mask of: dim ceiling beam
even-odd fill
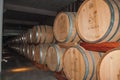
[[[17,5],[11,4],[6,3],[4,7],[5,9],[17,11],[23,12],[36,14],[45,15],[52,16],[56,16],[57,12],[53,11],[46,10],[44,9],[40,9],[29,7]]]
[[[18,35],[25,32],[24,30],[7,30],[7,29],[3,31],[3,36],[13,36]]]
[[[15,36],[19,35],[19,33],[3,33],[3,36]]]
[[[3,29],[3,33],[23,33],[25,31],[23,30],[14,30],[16,29],[12,30],[5,29],[4,31]]]
[[[30,25],[38,25],[39,23],[38,22],[28,21],[20,20],[8,19],[4,19],[4,23],[6,23],[17,24]]]

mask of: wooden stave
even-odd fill
[[[40,46],[36,45],[34,58],[35,58],[36,63],[39,63],[39,59],[37,58],[41,57],[39,55],[38,47]]]
[[[111,52],[118,50],[120,50],[120,47],[116,47],[118,48],[115,48],[106,52],[105,56],[104,54],[103,56],[99,61],[99,65],[98,63],[96,72],[97,76],[97,80],[102,80],[100,76],[100,67],[102,63],[102,62],[107,55],[112,54]],[[120,78],[120,73],[119,71],[119,75],[115,75],[119,78],[118,79],[114,79],[114,80],[119,80]],[[107,65],[108,65],[108,64],[107,63]],[[105,68],[105,67],[104,66],[104,68]],[[110,77],[110,76],[109,75],[109,77]],[[110,80],[111,80],[111,79],[110,78]],[[113,80],[113,79],[112,79],[112,80]]]
[[[63,12],[59,13],[56,17],[56,18],[54,22],[53,30],[54,34],[55,37],[58,42],[62,42],[66,43],[71,42],[77,42],[81,39],[77,36],[79,35],[77,34],[75,26],[77,25],[75,25],[75,21],[76,13],[74,12]],[[63,40],[61,40],[57,39],[56,30],[55,31],[57,19],[61,14],[65,14],[68,18],[69,24],[71,26],[67,26],[68,28],[67,32],[68,32],[65,39]]]
[[[33,32],[33,36],[32,34],[33,38],[32,36],[33,43],[37,44],[40,43],[52,43],[54,38],[53,35],[52,27],[47,25],[39,25],[41,26],[37,25],[39,26],[34,26],[32,30]]]
[[[53,32],[53,30],[51,26],[45,25],[46,31],[46,38],[45,43],[52,43],[54,39]]]
[[[26,34],[27,43],[32,43],[32,29],[29,29]]]
[[[119,0],[115,0],[115,1],[119,8],[119,18],[120,16],[120,1]],[[120,26],[120,17],[119,19],[119,28]],[[116,41],[120,42],[120,38]]]
[[[23,33],[25,34],[20,35],[20,39],[19,42],[22,43],[27,43],[27,33]]]
[[[76,18],[76,13],[75,12],[71,13],[68,13],[67,11],[66,15],[67,13],[69,20],[70,18],[69,16],[71,15],[71,21],[72,19],[71,23],[72,21],[72,26],[75,26],[73,27],[75,28],[72,27],[72,32],[70,37],[72,38],[68,38],[68,41],[67,40],[63,42],[77,42],[80,40],[80,39],[77,33],[76,29],[75,25],[76,26],[75,22]],[[75,32],[74,33],[74,31],[75,31]]]
[[[35,51],[36,45],[32,45],[32,54],[31,58],[34,62],[35,60]]]
[[[20,46],[20,50],[19,48],[20,54],[23,54],[23,48],[21,44]]]
[[[114,34],[116,37],[119,36],[120,37],[120,35],[119,35],[120,28],[119,28],[120,24],[119,23],[120,23],[120,18],[119,18],[118,26],[116,26],[117,27],[115,31],[117,31],[117,33],[116,32],[115,33],[114,32],[112,36],[109,33],[112,33],[110,32],[112,29],[113,26],[112,25],[114,25],[114,22],[112,23],[112,19],[111,19],[111,23],[109,27],[110,30],[107,30],[106,33],[104,34],[104,36],[102,36],[102,38],[99,39],[99,40],[94,40],[94,41],[87,40],[81,35],[80,31],[78,31],[78,27],[76,27],[77,28],[77,31],[82,40],[86,42],[89,42],[89,43],[98,43],[98,42],[105,42],[105,41],[109,41],[109,42],[118,41],[118,39],[115,39],[113,38]],[[110,1],[107,0],[105,0],[106,4],[108,4],[109,8],[112,5],[113,8],[113,4],[110,4]],[[84,3],[81,6],[83,6],[85,3],[87,3],[87,1],[89,1],[89,0],[85,0]],[[77,21],[78,19],[76,19],[76,25],[78,25],[78,21]],[[77,12],[77,18],[80,11]],[[111,13],[113,13],[113,10],[111,9]],[[118,14],[119,14],[119,17],[120,17],[120,10]],[[107,39],[106,37],[111,37]],[[117,5],[114,5],[118,7]],[[81,9],[81,7],[79,9]],[[110,15],[113,16],[113,15]],[[119,39],[120,40],[120,38]],[[116,11],[117,12],[117,11]],[[119,29],[119,30],[118,30]],[[113,39],[112,38],[113,38]]]
[[[22,51],[24,56],[26,56],[26,52],[27,48],[26,50],[27,45],[25,43],[22,47]]]
[[[52,71],[60,72],[62,69],[63,64],[62,61],[62,57],[64,53],[65,49],[64,48],[60,48],[60,46],[56,45],[50,45],[50,48],[49,46],[46,58],[46,63],[49,69]],[[51,64],[48,59],[48,57],[49,53],[50,55],[49,50],[51,47],[54,48],[54,49],[56,53],[57,58],[56,56],[57,60],[57,62],[55,66],[54,65],[55,68],[54,69],[52,68],[51,67],[52,62]],[[52,64],[52,66],[53,66],[53,65]]]
[[[108,36],[103,40],[103,42],[108,41],[108,42],[114,42],[114,41],[118,41],[119,38],[120,38],[120,35],[119,35],[120,34],[119,31],[120,31],[120,23],[119,22],[120,22],[120,12],[119,12],[119,7],[118,7],[118,4],[115,2],[115,0],[109,0],[112,6],[112,5],[115,13],[114,13],[114,16],[115,18],[114,19],[113,29],[115,25],[116,28],[114,31],[112,29]],[[119,18],[117,20],[115,20],[118,16]],[[115,24],[115,22],[118,22]],[[111,36],[111,35],[113,35]],[[115,16],[116,16],[116,17]],[[116,38],[117,38],[117,39]]]
[[[44,25],[41,25],[39,35],[40,33],[40,43],[44,43],[46,38],[46,33],[45,35],[46,31],[46,27],[45,29]]]
[[[86,59],[85,60],[86,61],[86,65],[88,66],[86,67],[87,70],[86,69],[87,73],[85,74],[83,79],[75,79],[75,80],[92,80],[93,79],[93,80],[96,80],[97,78],[95,73],[96,72],[96,66],[101,56],[102,57],[103,53],[93,52],[93,51],[87,51],[83,48],[78,46],[71,47],[71,48],[77,48],[78,49],[81,48],[85,53],[84,57],[85,57],[85,55],[86,55]],[[63,62],[64,64],[63,64],[63,70],[67,78],[68,78],[68,80],[74,80],[73,78],[72,79],[68,75],[69,72],[68,73],[66,72],[65,67],[64,67],[65,65],[64,59],[67,51],[65,53],[63,57]],[[92,72],[91,77],[89,76],[89,78],[88,78],[88,75],[90,75],[89,71],[90,72],[90,67],[88,67],[90,62],[94,60],[94,62],[91,63],[94,64],[94,67],[93,68],[95,68],[95,69],[91,69]],[[94,58],[96,54],[97,55],[97,58]],[[84,70],[82,69],[82,72],[85,72],[85,69]],[[91,55],[93,56],[93,58],[91,57]],[[94,53],[94,55],[91,54]],[[84,68],[85,68],[85,65],[84,65]],[[89,53],[91,53],[90,55]],[[88,56],[87,54],[89,54]],[[86,53],[88,53],[86,54]],[[90,57],[88,58],[88,57]],[[90,59],[90,58],[92,58]],[[70,48],[69,48],[70,49]],[[92,52],[92,53],[91,53]],[[98,54],[97,54],[98,53]],[[94,59],[93,58],[94,58]],[[98,59],[99,58],[99,59]],[[91,66],[91,65],[90,65]],[[78,70],[77,70],[78,71]],[[93,73],[94,72],[94,73]]]
[[[24,56],[25,50],[25,45],[21,45],[21,54],[23,54]]]
[[[45,32],[46,34],[45,30],[44,25],[39,25],[41,26],[37,26],[33,27],[35,28],[34,34],[35,32],[34,37],[35,41],[34,42],[35,44],[40,43],[44,43],[46,35],[45,37]],[[44,35],[44,36],[43,37],[43,35]]]
[[[40,44],[36,46],[35,55],[35,61],[40,64],[46,64],[46,60],[47,50],[49,46],[49,44]]]
[[[26,56],[29,60],[30,49],[29,51],[30,48],[30,45],[27,45],[26,52]]]
[[[32,39],[33,43],[38,44],[36,43],[40,43],[39,42],[40,37],[37,37],[41,34],[38,34],[39,30],[39,26],[40,27],[38,24],[37,26],[33,26],[32,31]]]
[[[34,61],[34,56],[35,52],[34,51],[35,45],[30,45],[29,48],[29,59],[33,61]]]

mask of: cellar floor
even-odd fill
[[[1,77],[0,79],[5,80],[57,80],[53,75],[53,73],[51,72],[43,71],[37,68],[33,65],[32,65],[30,61],[23,56],[22,55],[18,55],[18,53],[9,49],[3,49],[2,60],[2,70]]]

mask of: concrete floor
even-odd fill
[[[51,72],[46,72],[41,70],[37,68],[33,65],[32,65],[30,61],[24,57],[20,55],[18,55],[18,53],[14,51],[9,49],[10,50],[4,49],[3,48],[3,53],[2,66],[2,70],[1,77],[0,79],[5,80],[57,80],[53,75],[53,73]]]

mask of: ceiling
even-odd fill
[[[58,12],[64,10],[64,11],[68,11],[67,7],[68,8],[69,8],[71,3],[73,7],[74,6],[78,7],[82,1],[83,0],[4,0],[4,8],[3,25],[3,35],[4,37],[15,36],[19,34],[24,32],[25,31],[29,28],[30,28],[34,25],[39,25],[37,24],[44,25],[50,25],[52,26],[55,17]],[[75,4],[76,3],[78,4]]]
[[[26,0],[5,0],[5,3],[10,4],[21,6],[30,7],[34,8],[47,10],[52,11],[57,11],[61,9],[63,7],[77,0],[28,0],[30,1]]]

